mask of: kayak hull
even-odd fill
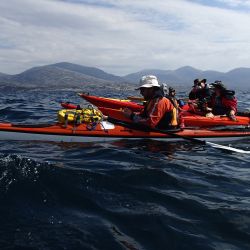
[[[175,141],[182,141],[186,139],[177,138],[165,137],[161,138],[157,137],[148,137],[144,138],[140,137],[139,138],[133,137],[102,137],[82,136],[78,136],[56,135],[52,135],[38,134],[36,133],[30,134],[19,132],[6,132],[0,131],[0,140],[25,141],[33,141],[56,142],[61,142],[78,143],[101,142],[107,142],[120,140],[125,139],[136,140],[147,139],[159,141],[164,141],[168,142]],[[204,137],[195,137],[193,138],[198,139],[207,140],[213,142],[229,142],[243,140],[247,138],[245,136],[239,137],[241,136],[237,136],[235,137],[208,137],[210,138]]]
[[[188,129],[174,133],[175,135],[164,133],[143,131],[132,129],[117,125],[112,124],[108,122],[99,123],[94,130],[89,130],[85,124],[82,124],[78,126],[69,125],[65,128],[63,124],[57,124],[45,126],[16,125],[9,123],[0,124],[0,140],[8,140],[43,141],[66,142],[99,142],[112,141],[124,139],[148,139],[164,141],[182,140],[181,136],[212,141],[231,141],[245,139],[250,139],[250,130],[248,129],[241,131],[234,131],[230,130],[224,131],[216,131],[204,129],[200,129],[196,130]]]
[[[232,121],[231,119],[226,116],[216,116],[212,117],[212,118],[188,113],[185,115],[184,113],[183,117],[184,125],[188,127],[205,127],[224,126],[248,126],[250,123],[250,118],[248,117],[246,117],[236,116],[237,121]]]

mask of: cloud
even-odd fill
[[[216,0],[219,2],[223,4],[227,5],[231,7],[250,7],[250,1],[248,0]]]
[[[187,0],[194,3],[196,3],[207,6],[211,6],[220,8],[225,9],[229,9],[241,11],[246,11],[246,7],[249,12],[250,2],[249,0]]]
[[[62,0],[12,0],[0,2],[0,72],[7,73],[17,73],[34,66],[64,61],[99,67],[109,72],[122,75],[146,68],[172,69],[186,65],[190,65],[202,69],[212,69],[225,71],[237,67],[250,65],[250,60],[247,56],[250,52],[250,39],[248,24],[250,20],[249,13],[238,9],[228,8],[228,5],[239,4],[249,5],[249,1],[229,1],[217,0],[220,5],[214,3],[212,7],[195,1],[181,0],[175,1],[147,0],[143,1],[137,0]]]

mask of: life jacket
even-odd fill
[[[165,129],[173,128],[177,127],[179,123],[178,124],[178,120],[176,116],[176,112],[174,110],[176,110],[174,107],[172,111],[168,112],[166,112],[162,119],[160,121],[157,125],[156,128],[164,130]]]
[[[155,114],[153,113],[158,111],[154,111],[151,106],[159,104],[161,101],[160,106],[162,102],[165,102],[165,105],[168,106],[159,122],[157,123],[155,127],[159,129],[166,129],[170,128],[175,127],[178,125],[178,113],[177,109],[173,104],[171,100],[165,97],[160,97],[156,98],[152,101],[150,101],[144,111],[144,117],[149,117]]]
[[[174,97],[168,95],[164,97],[168,98],[173,105],[174,107],[172,111],[168,113],[170,115],[166,114],[168,118],[167,117],[167,121],[168,119],[170,120],[169,125],[169,126],[173,127],[178,126],[179,122],[179,107],[178,100]]]
[[[170,127],[177,126],[178,123],[177,120],[176,114],[174,114],[175,107],[172,103],[168,98],[164,97],[163,93],[159,88],[159,91],[156,91],[155,94],[152,99],[148,100],[145,105],[144,108],[141,113],[138,114],[134,113],[132,117],[132,120],[137,123],[140,123],[152,128],[159,128],[166,129]]]
[[[235,110],[233,111],[237,112],[237,100],[234,95],[234,91],[228,91],[219,97],[220,99],[220,106],[223,107],[218,109],[221,109],[217,111],[216,108],[217,108],[216,103],[217,102],[216,95],[213,95],[211,99],[210,106],[213,110],[214,111],[213,113],[220,115],[228,113],[231,110]]]

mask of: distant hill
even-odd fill
[[[186,84],[188,83],[202,74],[202,71],[196,69],[189,66],[185,66],[175,70],[161,70],[153,69],[145,70],[134,73],[124,76],[124,78],[130,81],[137,82],[138,82],[142,75],[146,75],[151,74],[156,75],[161,82],[166,82],[177,83]]]
[[[8,75],[0,72],[0,86],[7,86],[30,87],[81,87],[85,84],[90,85],[95,84],[101,87],[106,85],[115,86],[119,83],[134,84],[138,84],[140,78],[144,75],[152,74],[157,76],[160,81],[174,86],[179,85],[191,87],[195,78],[206,78],[210,84],[216,80],[222,80],[228,87],[237,88],[250,88],[250,68],[237,68],[226,73],[210,70],[204,71],[187,66],[174,70],[164,70],[154,69],[144,70],[124,76],[122,77],[107,73],[97,68],[83,66],[66,62],[59,63],[32,68],[16,75]]]
[[[101,79],[109,81],[123,82],[124,80],[122,77],[116,76],[115,75],[104,72],[104,71],[97,68],[92,67],[88,67],[70,63],[66,62],[60,62],[62,63],[58,63],[50,65],[50,66],[68,70],[74,72],[75,72],[86,75]]]
[[[0,72],[0,77],[7,77],[8,75]]]
[[[0,74],[0,84],[3,85],[8,84],[12,84],[18,86],[28,86],[33,87],[37,86],[42,87],[50,86],[51,87],[55,86],[66,87],[72,87],[76,86],[79,87],[83,84],[108,84],[122,82],[126,81],[124,78],[110,74],[96,68],[87,67],[75,64],[68,63],[64,63],[64,62],[55,64],[32,68],[23,72],[19,74],[14,75],[10,75]]]
[[[205,78],[210,84],[216,80],[220,80],[224,82],[228,87],[250,88],[250,68],[238,68],[230,71],[226,73],[215,71],[210,70],[204,71],[193,68],[189,66],[185,66],[180,68],[176,70],[145,70],[124,76],[126,80],[134,82],[138,82],[142,75],[152,74],[157,76],[160,81],[167,83],[171,85],[192,85],[194,79],[199,78]]]
[[[233,70],[232,70],[228,72],[225,76],[228,80],[231,78],[235,79],[235,82],[240,81],[245,81],[242,79],[245,79],[248,83],[250,87],[249,75],[250,77],[250,69],[248,68],[238,68]]]

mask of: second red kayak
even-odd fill
[[[182,121],[184,126],[189,127],[204,127],[227,126],[249,126],[250,122],[250,118],[248,117],[244,117],[236,116],[237,120],[238,121],[234,121],[230,120],[227,116],[216,116],[212,118],[196,115],[192,115],[191,116],[189,112],[188,115],[182,117],[183,121]],[[131,120],[125,117],[122,110],[112,109],[101,107],[99,107],[100,111],[104,114],[112,118],[123,121],[127,122],[131,122]]]
[[[85,93],[81,93],[80,96],[92,104],[98,107],[102,111],[104,115],[110,116],[112,118],[123,120],[125,119],[121,110],[126,107],[130,109],[134,112],[139,112],[143,109],[143,105],[127,100],[114,99],[90,95]],[[225,126],[250,126],[250,117],[240,116],[236,116],[237,121],[232,121],[226,116],[216,116],[212,118],[207,117],[188,112],[189,111],[184,111],[182,114],[184,125],[188,127],[202,127]],[[61,103],[62,106],[67,109],[76,109],[78,105],[74,105],[69,103]]]

